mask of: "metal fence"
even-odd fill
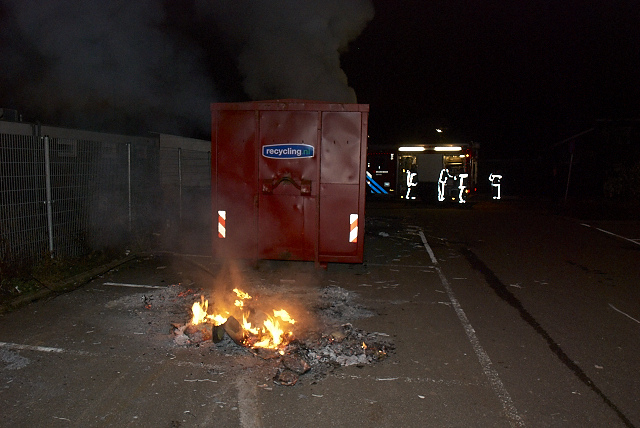
[[[207,202],[202,200],[203,197],[210,202],[210,182],[211,178],[210,163],[211,157],[210,152],[197,151],[178,148],[160,148],[160,170],[162,187],[167,201],[174,204],[173,211],[177,214],[173,216],[181,222],[197,214]],[[210,203],[206,208],[210,210]]]
[[[158,169],[158,147],[152,142],[121,143],[63,138],[0,134],[0,261],[37,259],[46,255],[74,257],[96,249],[127,244],[135,232],[149,231],[158,221],[158,204],[161,198]]]
[[[171,147],[160,147],[160,175],[164,198],[162,211],[164,215],[163,236],[160,245],[165,249],[194,252],[204,254],[210,254],[212,217],[211,210],[211,156],[209,151],[202,151]]]
[[[8,135],[0,135],[0,260],[12,260],[21,255],[32,255],[45,253],[48,249],[47,212],[46,202],[45,163],[43,145],[38,138],[28,136]]]

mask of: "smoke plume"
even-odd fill
[[[369,0],[315,0],[303,2],[296,0],[258,1],[250,0],[226,0],[216,2],[217,6],[212,17],[239,51],[238,66],[243,78],[243,85],[246,92],[252,99],[298,98],[344,102],[356,102],[356,93],[348,86],[347,77],[340,67],[340,54],[346,50],[349,42],[355,39],[373,16],[373,8]],[[199,5],[202,9],[211,2],[200,0]]]
[[[370,0],[312,0],[304,2],[285,0],[135,0],[36,1],[30,0],[0,0],[0,63],[4,64],[0,78],[0,107],[19,109],[26,120],[56,125],[125,133],[162,132],[188,136],[207,135],[210,127],[209,103],[219,101],[240,101],[249,99],[301,98],[355,103],[355,94],[340,66],[340,55],[358,35],[374,14]],[[241,92],[233,90],[233,81],[237,81]],[[224,61],[223,55],[228,55],[232,61]]]

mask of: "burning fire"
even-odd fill
[[[233,290],[236,294],[238,297],[234,304],[238,307],[243,307],[244,305],[244,300],[246,299],[250,299],[252,298],[249,294],[242,291],[237,288]]]
[[[251,295],[237,288],[233,290],[237,297],[234,304],[237,309],[243,309],[241,326],[243,335],[242,342],[244,345],[255,348],[259,348],[278,349],[285,345],[294,334],[290,331],[285,331],[285,328],[296,323],[285,309],[273,310],[273,316],[260,312],[260,315],[264,315],[264,320],[258,321],[256,326],[249,320],[252,319],[252,312],[248,310],[245,305],[245,300],[253,299]],[[225,313],[208,314],[208,301],[201,295],[201,301],[193,303],[192,310],[192,319],[190,323],[194,325],[210,323],[215,326],[220,326],[226,323],[228,319],[232,316],[227,310]],[[254,315],[253,322],[256,322]]]

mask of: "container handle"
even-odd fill
[[[311,195],[311,180],[300,179],[298,183],[294,178],[293,179],[289,173],[280,177],[275,177],[272,179],[262,179],[262,192],[267,194],[271,194],[275,188],[279,186],[283,182],[287,182],[291,184],[299,190],[301,195]]]

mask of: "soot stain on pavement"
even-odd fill
[[[477,255],[468,248],[462,247],[460,251],[469,263],[471,267],[482,274],[489,285],[500,298],[517,310],[523,320],[533,328],[547,343],[551,350],[564,365],[572,371],[577,378],[603,399],[603,400],[618,416],[625,425],[629,427],[634,426],[631,422],[613,402],[600,390],[579,365],[574,362],[564,351],[560,346],[527,310],[519,299],[514,294],[509,291],[507,287],[484,262],[477,257]]]

